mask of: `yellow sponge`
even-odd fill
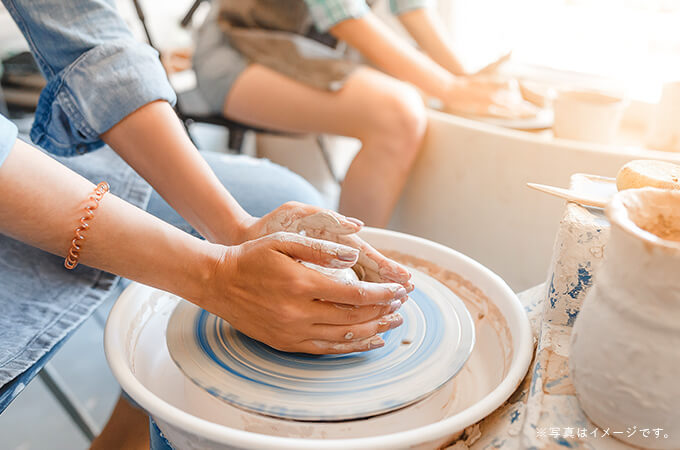
[[[616,178],[616,184],[619,191],[627,189],[647,187],[652,187],[675,190],[680,188],[680,165],[662,161],[652,160],[636,160],[628,162],[619,171]]]

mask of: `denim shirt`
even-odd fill
[[[151,189],[110,147],[78,157],[68,157],[103,146],[99,136],[125,117],[147,103],[157,100],[175,101],[175,96],[155,50],[136,41],[116,11],[112,0],[2,0],[24,34],[48,83],[41,95],[31,136],[35,143],[56,155],[55,159],[93,182],[108,181],[114,194],[140,208],[146,208]],[[63,268],[63,259],[0,234],[0,412],[24,387],[36,371],[30,370],[82,323],[114,289],[119,277],[81,265],[71,272]],[[17,138],[17,127],[0,115],[0,164],[5,160]]]
[[[136,41],[124,21],[118,14],[113,0],[2,0],[28,42],[47,83],[41,94],[30,135],[33,142],[56,155],[67,156],[84,153],[104,145],[99,136],[135,110],[155,100],[165,100],[174,104],[176,98],[155,50],[147,45]],[[0,117],[0,160],[4,148],[12,146],[16,136],[6,132]]]
[[[17,137],[18,131],[16,126],[6,118],[0,114],[0,167],[9,154],[12,148]]]

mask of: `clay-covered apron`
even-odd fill
[[[320,89],[334,91],[340,89],[350,74],[358,65],[358,57],[350,52],[330,34],[317,32],[307,6],[303,0],[220,0],[218,20],[220,27],[227,36],[234,47],[251,61],[263,65],[300,82]],[[370,7],[375,1],[370,0],[366,2]]]

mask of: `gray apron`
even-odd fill
[[[358,54],[349,51],[331,35],[327,33],[320,33],[315,29],[308,7],[303,0],[220,0],[217,20],[221,29],[233,46],[249,60],[267,67],[305,84],[321,89],[334,91],[340,89],[347,78],[358,65]],[[375,2],[370,0],[366,2],[370,6]]]

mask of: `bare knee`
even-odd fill
[[[425,107],[421,96],[417,90],[404,82],[402,91],[392,97],[387,107],[394,113],[393,121],[396,122],[395,128],[399,127],[398,135],[409,145],[419,146],[422,140],[426,130],[427,120]]]
[[[378,94],[371,104],[367,125],[363,138],[373,140],[381,140],[383,149],[410,162],[415,156],[420,146],[426,130],[427,121],[425,108],[420,94],[412,87],[405,83],[397,82],[393,89]]]

